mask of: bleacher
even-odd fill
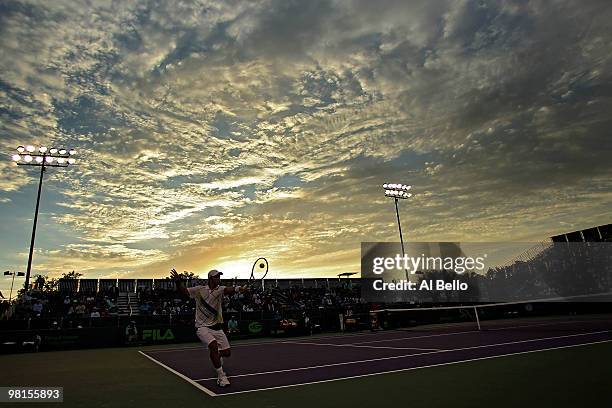
[[[109,292],[117,289],[121,293],[135,293],[139,290],[154,290],[158,289],[167,290],[175,290],[175,285],[173,280],[167,279],[152,279],[60,279],[58,285],[57,290],[61,293],[74,293],[78,292],[83,293],[88,293]],[[265,279],[265,287],[271,287],[283,290],[293,288],[339,288],[347,286],[358,285],[360,281],[358,278],[343,279],[331,278],[307,278],[303,279]],[[223,281],[223,285],[244,285],[248,283],[248,279],[228,279]],[[206,285],[206,279],[194,279],[186,282],[186,286]]]

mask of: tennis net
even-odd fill
[[[612,329],[612,302],[584,301],[572,301],[568,302],[535,300],[527,302],[517,302],[461,305],[434,307],[388,308],[370,311],[371,326],[375,329],[440,330],[447,328],[455,328],[463,330],[494,330],[506,328],[514,328],[522,330],[531,330],[546,331],[550,330],[573,331],[607,330]]]

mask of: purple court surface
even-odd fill
[[[423,330],[398,330],[322,336],[240,343],[232,345],[232,357],[225,359],[224,368],[231,382],[231,387],[221,388],[216,385],[216,376],[209,359],[207,350],[203,346],[158,350],[139,351],[141,354],[185,380],[209,395],[218,396],[288,387],[445,365],[477,360],[608,342],[612,342],[612,319],[608,316],[600,316],[576,321],[572,319],[549,321],[531,320],[527,322],[500,323],[480,332],[469,325]]]

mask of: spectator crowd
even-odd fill
[[[129,298],[123,293],[128,302],[127,308],[120,308],[117,301],[121,295],[116,287],[98,292],[52,291],[35,289],[21,295],[12,303],[2,302],[0,320],[48,320],[51,328],[75,328],[92,325],[91,320],[115,317],[124,315],[151,317],[182,318],[187,321],[195,316],[195,302],[183,296],[172,288],[164,288],[138,287],[135,293],[130,293]],[[248,318],[255,316],[279,317],[288,312],[301,312],[314,309],[340,309],[362,304],[359,285],[353,282],[347,281],[332,286],[308,287],[293,285],[283,288],[253,288],[245,293],[236,293],[230,296],[224,296],[223,307],[227,320]]]

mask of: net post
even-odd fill
[[[477,308],[475,305],[473,306],[476,319],[479,332],[480,330],[481,332],[481,327],[478,312]]]

